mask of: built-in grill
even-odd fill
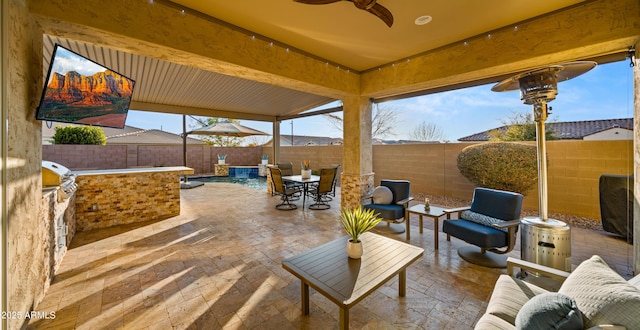
[[[42,163],[42,183],[44,189],[54,188],[58,188],[58,201],[66,200],[76,191],[78,187],[76,183],[75,184],[76,176],[67,168],[60,164],[43,160]]]
[[[76,183],[76,175],[63,165],[49,161],[42,160],[42,174],[43,196],[42,205],[44,220],[43,222],[50,228],[52,246],[50,258],[46,258],[45,263],[49,269],[49,276],[53,276],[59,267],[63,257],[67,250],[67,246],[71,241],[75,232],[75,208],[76,199],[75,194],[78,187]]]

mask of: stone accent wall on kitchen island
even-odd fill
[[[76,180],[78,187],[76,205],[76,222],[78,231],[83,231],[141,222],[162,220],[180,214],[180,174],[188,174],[193,173],[192,169],[184,167],[160,167],[156,168],[145,168],[113,170],[80,171],[74,172],[78,175]]]

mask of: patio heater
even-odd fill
[[[558,92],[557,83],[571,79],[588,71],[596,66],[596,62],[586,61],[578,61],[544,67],[516,75],[501,82],[492,87],[492,91],[499,92],[519,89],[521,93],[521,99],[524,104],[532,105],[536,129],[538,176],[539,217],[524,217],[521,222],[521,259],[566,271],[571,271],[571,253],[570,228],[565,222],[548,218],[547,171],[547,164],[545,140],[545,122],[551,109],[547,104],[555,99]]]

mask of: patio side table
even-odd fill
[[[419,232],[423,234],[423,216],[431,217],[434,221],[434,249],[438,250],[438,243],[439,221],[440,217],[451,214],[445,209],[440,207],[434,206],[430,206],[430,210],[425,210],[425,204],[417,204],[407,209],[408,218],[410,218],[411,213],[419,215]],[[406,239],[409,240],[410,238],[410,221],[406,218]]]

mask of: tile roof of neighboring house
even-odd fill
[[[545,123],[546,130],[552,130],[555,132],[555,136],[560,139],[582,139],[585,137],[613,128],[621,128],[631,130],[633,130],[633,118],[623,118],[621,119],[613,119],[595,120],[583,121],[561,122],[549,122]],[[459,141],[463,142],[472,141],[488,141],[490,137],[489,133],[496,130],[506,130],[508,126],[502,126],[497,128],[481,132],[457,139]]]
[[[406,140],[389,140],[377,139],[377,138],[372,140],[372,144],[377,145],[382,145],[403,144],[412,144],[431,143],[439,143],[439,141],[428,141]]]
[[[107,139],[107,144],[150,144],[173,145],[178,144],[182,145],[183,141],[182,137],[180,135],[155,129],[151,129],[147,130],[127,125],[123,129],[104,127],[102,127],[103,130]],[[63,127],[70,126],[83,126],[65,123],[54,123],[49,129],[43,121],[42,132],[42,145],[51,144],[50,140],[55,133],[55,127],[59,126]],[[186,142],[189,144],[205,144],[201,140],[188,137]]]

